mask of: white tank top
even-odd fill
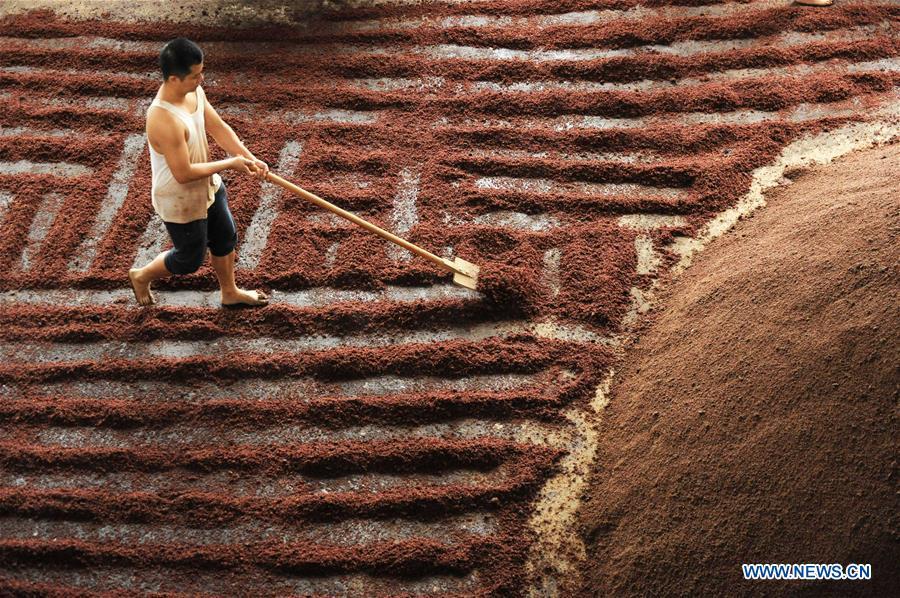
[[[185,184],[177,183],[163,155],[155,151],[149,142],[152,176],[151,200],[155,211],[165,222],[186,223],[207,217],[207,209],[213,204],[215,194],[222,182],[218,173]],[[193,114],[168,102],[161,100],[158,92],[147,111],[154,106],[167,110],[177,116],[186,126],[188,133],[187,141],[190,163],[202,163],[208,161],[208,144],[206,135],[204,113],[205,93],[199,85],[196,90],[197,100],[197,108]]]

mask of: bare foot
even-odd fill
[[[153,305],[155,303],[155,299],[150,290],[150,282],[144,282],[140,277],[141,269],[129,269],[129,279],[130,279],[135,297],[138,303],[143,306]]]
[[[240,289],[233,293],[222,294],[222,307],[229,308],[261,307],[267,305],[269,300],[268,296],[263,292],[255,290],[248,291]]]
[[[794,0],[795,4],[810,6],[825,7],[833,5],[833,0]]]

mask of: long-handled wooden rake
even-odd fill
[[[383,229],[357,216],[330,203],[273,173],[269,172],[266,176],[268,180],[303,198],[344,218],[420,256],[453,273],[453,283],[476,291],[479,266],[457,257],[452,261],[442,258]]]

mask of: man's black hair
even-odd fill
[[[203,62],[203,53],[199,46],[187,38],[180,37],[169,41],[160,52],[159,61],[164,81],[173,75],[177,76],[182,79],[189,74],[192,66]]]

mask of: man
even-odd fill
[[[147,112],[146,131],[151,159],[152,179],[151,197],[154,209],[162,219],[174,245],[173,249],[162,253],[144,267],[129,270],[129,277],[139,305],[151,305],[156,301],[149,288],[152,281],[165,277],[193,273],[203,264],[208,248],[212,265],[219,282],[222,307],[249,307],[267,305],[268,297],[260,291],[238,289],[234,275],[237,234],[234,222],[228,207],[226,189],[219,172],[228,169],[265,179],[269,167],[252,154],[206,100],[201,84],[203,80],[203,53],[197,45],[184,37],[167,42],[161,52],[159,61],[164,81]],[[233,157],[213,162],[208,161],[207,132]]]

